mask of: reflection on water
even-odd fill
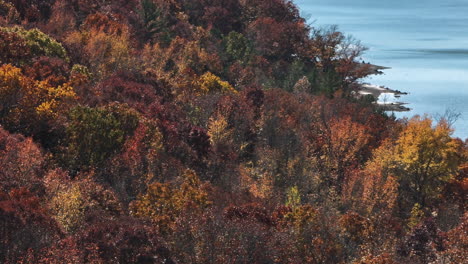
[[[402,113],[396,113],[396,117],[409,117],[416,114],[422,115],[426,113],[435,116],[443,114],[448,108],[461,114],[460,118],[455,124],[455,135],[464,139],[468,137],[468,0],[422,0],[414,1],[400,0],[386,1],[364,0],[295,0],[305,17],[310,17],[313,26],[327,26],[335,24],[344,32],[352,35],[369,48],[363,59],[379,65],[393,67],[385,71],[385,75],[371,77],[365,81],[378,85],[382,85],[401,91],[407,91],[409,95],[400,97],[402,101],[408,102],[413,111]]]

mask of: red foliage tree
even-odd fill
[[[104,220],[98,221],[87,229],[77,235],[77,242],[81,249],[85,250],[85,254],[97,254],[98,260],[105,263],[159,263],[163,262],[168,264],[175,263],[171,258],[171,253],[155,232],[151,228],[132,218],[120,218],[112,221]]]
[[[20,65],[26,62],[30,58],[31,54],[30,48],[27,44],[25,39],[14,32],[11,32],[0,30],[0,63],[12,63],[16,65]]]
[[[132,76],[132,74],[127,72],[119,72],[100,82],[94,89],[95,96],[86,96],[86,101],[93,105],[101,105],[113,102],[118,102],[127,104],[133,108],[143,113],[148,112],[148,106],[155,102],[159,102],[160,98],[157,93],[163,93],[159,87],[154,87],[158,84],[149,83],[144,79],[137,76]]]
[[[8,194],[0,193],[0,261],[5,262],[16,263],[29,250],[37,251],[49,245],[59,237],[60,232],[55,222],[47,213],[46,209],[42,206],[39,198],[24,188],[11,190]]]
[[[247,36],[255,43],[254,47],[258,54],[264,56],[269,59],[274,60],[284,59],[285,60],[291,60],[293,55],[296,55],[298,47],[303,44],[307,34],[303,24],[290,22],[282,22],[278,21],[274,18],[268,17],[261,17],[250,23],[247,29]]]
[[[58,58],[54,58],[42,56],[35,60],[31,66],[26,67],[25,75],[36,80],[43,81],[47,81],[51,85],[55,87],[62,85],[67,82],[69,77],[70,71],[68,64],[63,60]]]
[[[45,163],[45,158],[40,148],[33,142],[31,138],[26,138],[20,135],[11,134],[4,130],[0,126],[0,190],[7,192],[13,189],[22,187],[33,190],[40,191],[42,188],[41,178],[43,173],[43,167]]]
[[[248,23],[253,21],[257,18],[262,17],[269,17],[277,19],[282,22],[296,22],[303,21],[299,14],[299,11],[292,1],[288,0],[249,0],[251,1],[244,0],[240,0],[243,7],[244,15],[243,13],[244,18]]]
[[[437,259],[437,252],[444,250],[443,239],[435,223],[434,219],[428,218],[422,223],[414,228],[403,240],[399,246],[397,250],[398,254],[402,257],[411,262],[416,263],[428,263]]]
[[[224,34],[226,34],[232,31],[238,31],[242,29],[241,18],[242,11],[241,6],[238,0],[197,0],[193,1],[181,1],[183,7],[189,16],[192,24],[199,25],[203,25],[209,28],[215,29]]]
[[[19,13],[22,20],[26,20],[28,22],[35,22],[47,20],[51,14],[52,5],[54,4],[55,0],[9,0],[15,7]]]

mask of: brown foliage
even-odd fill
[[[11,2],[19,13],[22,20],[26,20],[28,22],[34,22],[46,20],[50,17],[52,5],[54,4],[55,0],[12,0],[8,1]]]
[[[0,239],[0,261],[14,263],[20,259],[26,253],[28,249],[34,250],[38,250],[50,244],[57,239],[60,233],[55,222],[47,213],[39,198],[31,193],[25,188],[11,190],[8,194],[0,192],[0,232],[2,235]]]
[[[12,63],[21,65],[26,62],[26,60],[30,58],[31,54],[30,48],[27,44],[25,39],[17,34],[18,33],[5,31],[0,30],[0,63]]]
[[[259,55],[264,56],[270,59],[282,59],[289,60],[293,54],[297,53],[299,43],[302,43],[306,33],[303,23],[282,22],[278,21],[274,18],[268,17],[261,17],[249,24],[247,31],[247,35],[255,44],[255,48]]]
[[[20,135],[11,134],[0,127],[0,190],[7,192],[13,189],[21,188],[25,188],[38,191],[41,189],[41,180],[43,173],[43,168],[45,161],[44,155],[39,147],[33,142],[31,138],[26,138]]]
[[[62,85],[68,81],[70,70],[68,64],[64,60],[57,58],[52,58],[43,56],[36,59],[31,66],[26,67],[25,75],[36,80],[43,81],[47,81],[51,85],[56,87]]]

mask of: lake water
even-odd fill
[[[397,117],[410,117],[417,114],[422,115],[426,113],[433,116],[441,115],[448,110],[455,111],[461,115],[454,125],[455,131],[454,135],[463,139],[468,138],[468,0],[395,0],[391,1],[359,0],[294,0],[301,11],[302,16],[308,18],[309,23],[315,27],[338,25],[340,31],[353,36],[370,49],[364,54],[363,59],[374,64],[391,67],[384,75],[374,76],[364,81],[371,83],[410,93],[400,98],[401,101],[409,103],[410,112],[395,113]],[[392,100],[392,98],[379,98],[383,100]]]

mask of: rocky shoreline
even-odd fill
[[[363,96],[370,95],[375,99],[377,105],[386,111],[390,111],[401,112],[410,111],[411,109],[405,106],[408,103],[396,101],[386,102],[379,101],[379,96],[386,94],[390,95],[395,98],[399,98],[403,95],[407,95],[407,92],[402,92],[398,90],[394,90],[386,87],[368,84],[362,84],[358,92],[359,96]]]
[[[396,99],[401,97],[402,95],[406,95],[409,93],[396,90],[394,90],[387,87],[374,85],[366,83],[362,83],[357,91],[358,97],[370,95],[374,98],[376,104],[385,111],[402,112],[410,111],[411,109],[405,106],[407,103],[394,100],[388,102],[384,101],[379,101],[381,96],[386,94]],[[372,74],[383,74],[382,70],[389,69],[391,68],[387,67],[381,66],[376,65],[363,63],[368,69]]]

